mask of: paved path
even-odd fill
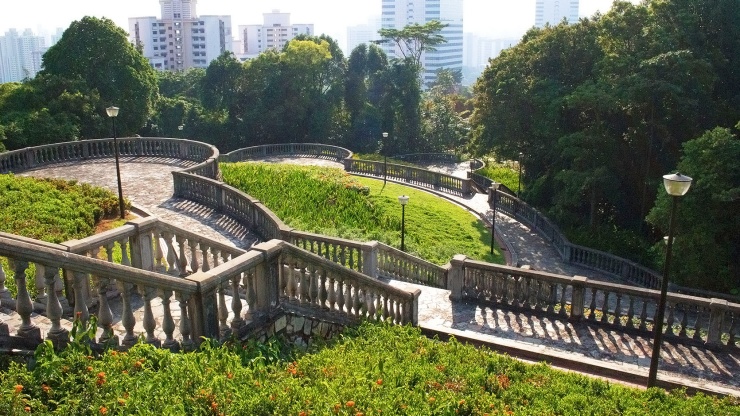
[[[492,345],[504,350],[523,350],[543,359],[577,362],[584,366],[605,367],[623,374],[646,375],[649,364],[649,356],[652,348],[650,339],[614,331],[585,323],[575,324],[548,316],[539,316],[498,309],[461,302],[450,303],[448,291],[421,286],[422,291],[419,310],[420,325],[425,329],[450,333],[458,337]],[[187,166],[171,160],[151,160],[131,159],[122,164],[124,193],[133,203],[175,224],[234,245],[247,247],[254,242],[254,237],[233,223],[230,219],[196,204],[170,198],[172,191],[171,171]],[[720,352],[712,352],[701,347],[678,345],[668,341],[663,349],[660,377],[706,387],[711,390],[740,396],[740,351],[736,349]],[[498,230],[516,249],[522,264],[529,264],[535,269],[570,275],[578,274],[593,277],[593,272],[563,264],[552,248],[536,234],[505,216],[497,215],[496,222]],[[99,162],[46,168],[26,173],[34,176],[57,177],[74,179],[115,189],[115,170],[112,161]],[[488,206],[485,194],[469,198],[445,197],[463,205],[476,214],[485,216]],[[306,164],[316,164],[317,160],[274,158],[271,162]],[[341,164],[320,160],[319,165],[342,168]],[[392,281],[392,285],[405,288],[418,287],[407,283]],[[466,167],[449,170],[464,174]],[[39,316],[35,318],[42,325],[45,318]]]

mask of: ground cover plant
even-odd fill
[[[236,164],[220,164],[224,181],[261,201],[288,225],[300,230],[362,241],[376,240],[400,248],[401,210],[397,197],[404,194],[410,197],[410,201],[406,207],[405,244],[407,251],[436,264],[445,264],[456,254],[464,254],[471,258],[499,263],[505,262],[497,247],[494,256],[490,256],[490,231],[471,213],[441,198],[417,189],[389,182],[384,185],[382,180],[354,177],[339,169],[332,168],[260,163],[240,163]]]
[[[516,191],[520,185],[517,168],[518,168],[517,162],[513,161],[496,162],[493,158],[485,159],[486,164],[483,168],[476,171],[477,174],[484,176],[496,182],[501,183],[513,191]]]
[[[104,218],[118,213],[118,200],[112,192],[91,185],[55,179],[41,179],[4,174],[0,178],[0,231],[53,243],[59,243],[92,235],[96,232],[96,227]],[[0,262],[7,276],[6,284],[13,297],[16,293],[13,278],[14,274],[6,259],[2,258]],[[33,278],[34,269],[32,265],[27,271],[29,291],[34,295],[36,290]]]
[[[545,364],[529,365],[485,349],[464,345],[455,341],[443,342],[422,337],[417,328],[367,323],[349,330],[323,348],[293,357],[285,353],[285,344],[272,340],[268,343],[230,343],[221,346],[207,340],[195,353],[174,353],[142,343],[125,352],[110,350],[96,357],[85,346],[84,329],[76,334],[79,341],[60,353],[46,344],[40,346],[30,366],[13,363],[0,376],[0,415],[40,414],[108,415],[131,414],[196,415],[509,415],[633,415],[655,414],[678,415],[739,415],[740,411],[736,401],[697,395],[689,398],[681,391],[670,393],[657,389],[643,391],[552,369]]]

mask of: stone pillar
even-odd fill
[[[722,299],[712,298],[710,304],[710,315],[706,345],[709,347],[718,347],[722,345],[721,340],[722,330],[725,314],[729,306],[729,301]]]
[[[131,265],[136,268],[149,271],[154,271],[154,262],[153,243],[150,226],[159,221],[154,217],[141,218],[127,222],[127,225],[132,225],[136,228],[134,234],[130,239]]]
[[[362,252],[362,273],[369,277],[377,279],[378,277],[378,247],[379,243],[376,241],[371,241],[369,242],[363,243],[361,248]]]
[[[450,262],[447,274],[447,289],[450,290],[450,299],[453,301],[458,301],[462,300],[462,295],[464,272],[464,264],[467,256],[458,254],[453,257]]]
[[[419,298],[421,293],[421,289],[416,289],[413,293],[413,301],[411,307],[409,321],[413,326],[418,326],[419,317],[418,316],[419,302]]]
[[[196,343],[200,342],[200,338],[203,337],[218,339],[220,335],[220,331],[218,317],[218,307],[216,286],[206,292],[199,290],[190,299],[189,303],[192,307],[192,315],[193,339]],[[203,277],[197,276],[210,272],[199,272],[189,277],[190,280],[203,280]]]
[[[571,281],[572,285],[571,312],[569,318],[572,321],[578,321],[582,319],[584,315],[585,291],[585,285],[588,280],[586,277],[580,276],[574,276]]]
[[[254,279],[255,303],[256,314],[251,315],[255,317],[268,314],[278,305],[279,299],[279,258],[284,246],[286,243],[280,240],[273,239],[273,240],[253,246],[250,251],[258,251],[262,253],[263,257],[263,262],[256,267]]]
[[[462,182],[462,191],[463,195],[468,195],[472,193],[472,179],[468,178],[470,179],[463,179]]]

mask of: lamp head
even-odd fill
[[[490,186],[493,191],[498,191],[499,187],[500,187],[500,183],[492,182],[491,186]]]
[[[388,137],[388,133],[387,132],[383,132],[382,135],[385,139],[386,138]]]
[[[114,106],[112,106],[105,109],[108,116],[114,118],[118,116],[119,108]]]
[[[403,195],[398,197],[399,203],[403,206],[407,205],[408,201],[409,201],[409,197],[405,195]]]
[[[183,125],[179,125],[178,128],[178,130],[182,131],[184,128],[184,126]]]
[[[663,176],[663,182],[667,193],[672,196],[681,196],[685,195],[688,191],[690,187],[692,182],[692,178],[678,173],[673,174],[668,174]]]

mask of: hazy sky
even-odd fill
[[[262,13],[277,9],[283,12],[290,12],[292,23],[314,23],[316,34],[325,33],[337,39],[343,47],[346,36],[346,27],[365,23],[373,16],[379,16],[381,0],[204,0],[200,0],[196,9],[200,15],[219,14],[232,15],[232,25],[262,23]],[[110,18],[127,31],[129,17],[150,16],[160,16],[159,0],[0,0],[0,35],[10,28],[24,29],[29,28],[38,33],[41,28],[51,31],[58,27],[66,28],[71,22],[87,15]],[[475,32],[483,36],[500,37],[512,37],[521,35],[534,24],[535,0],[464,0],[464,32]],[[581,0],[580,16],[590,16],[598,10],[607,12],[613,0]],[[640,0],[630,0],[636,3]]]

